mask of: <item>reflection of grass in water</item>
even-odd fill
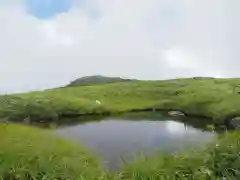
[[[166,120],[167,114],[166,112],[154,112],[156,113],[152,112],[126,112],[128,113],[124,113],[113,116],[117,118],[118,117],[124,120],[124,119],[129,120],[129,119],[132,120]]]
[[[165,112],[157,112],[153,113],[149,112],[131,112],[127,113],[123,113],[115,115],[109,116],[84,116],[72,118],[61,118],[56,122],[48,122],[40,123],[36,122],[32,124],[38,126],[45,128],[49,128],[52,129],[78,125],[79,124],[83,124],[91,122],[91,123],[112,120],[118,120],[125,121],[123,120],[130,121],[150,121],[148,122],[155,121],[174,121],[178,122],[183,123],[187,126],[189,126],[206,131],[211,131],[213,130],[208,128],[211,126],[214,127],[213,125],[209,125],[210,121],[212,120],[202,118],[198,118],[181,116],[170,116]]]

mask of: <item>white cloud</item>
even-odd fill
[[[200,75],[207,76],[235,76],[240,74],[237,68],[239,53],[237,43],[239,38],[238,31],[239,27],[237,23],[239,16],[235,7],[239,3],[235,0],[221,0],[129,0],[96,0],[88,4],[87,11],[77,4],[67,13],[62,13],[49,20],[41,20],[31,16],[20,2],[0,4],[0,25],[1,29],[0,36],[0,63],[0,92],[15,92],[54,87],[67,83],[77,77],[94,74],[98,74],[139,78],[144,79],[159,79]],[[92,7],[101,17],[92,17],[89,13]]]

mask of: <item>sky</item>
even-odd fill
[[[229,77],[240,77],[240,49],[238,44],[240,39],[239,13],[237,8],[240,4],[240,0],[118,0],[9,0],[0,2],[0,93],[14,93],[51,88],[64,85],[79,77],[93,75],[118,76],[122,77],[144,79],[163,79],[198,76]]]

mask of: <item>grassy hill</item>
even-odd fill
[[[102,84],[113,83],[122,82],[131,81],[131,79],[125,79],[117,77],[108,77],[97,75],[93,76],[88,76],[77,79],[71,82],[68,86],[84,86],[95,85]]]
[[[144,110],[153,108],[167,110],[174,109],[181,110],[188,115],[198,115],[208,117],[214,119],[216,123],[223,123],[225,119],[236,116],[240,116],[240,94],[238,94],[238,84],[240,84],[240,79],[225,79],[203,78],[191,78],[187,79],[177,79],[161,81],[132,81],[86,86],[78,86],[68,87],[31,93],[0,96],[0,117],[7,118],[12,120],[21,121],[28,116],[32,121],[47,120],[55,120],[59,117],[64,116],[70,116],[90,114],[107,114],[138,110]],[[96,103],[97,99],[101,104]]]

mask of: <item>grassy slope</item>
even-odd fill
[[[33,179],[40,180],[61,180],[128,180],[165,180],[170,179],[187,180],[191,179],[200,180],[206,179],[221,180],[223,176],[227,176],[229,180],[236,180],[240,178],[240,158],[239,154],[240,144],[240,133],[238,132],[225,135],[219,140],[211,145],[203,151],[185,152],[174,156],[167,154],[159,154],[152,157],[140,159],[136,163],[127,166],[121,171],[115,174],[110,174],[100,169],[95,158],[89,156],[81,147],[64,141],[54,137],[49,132],[30,127],[10,124],[6,125],[0,123],[0,179],[8,180],[12,179],[21,180]]]
[[[135,109],[157,108],[164,109],[180,109],[188,114],[197,115],[202,115],[216,119],[216,122],[222,122],[223,119],[229,116],[240,115],[240,95],[233,93],[233,87],[238,84],[240,84],[240,79],[177,79],[179,80],[156,81],[134,81],[92,86],[69,87],[37,92],[8,96],[0,96],[0,117],[8,117],[14,120],[21,120],[29,115],[32,120],[49,119],[57,118],[57,116],[66,115],[84,114],[89,113],[112,113],[128,111]],[[103,104],[101,105],[96,104],[95,100],[100,100]]]
[[[16,178],[21,180],[26,179],[45,179],[49,180],[56,179],[82,179],[97,179],[105,175],[103,173],[100,169],[97,160],[84,151],[81,147],[78,146],[53,137],[49,132],[29,127],[10,124],[8,125],[0,124],[0,179],[8,180]]]

